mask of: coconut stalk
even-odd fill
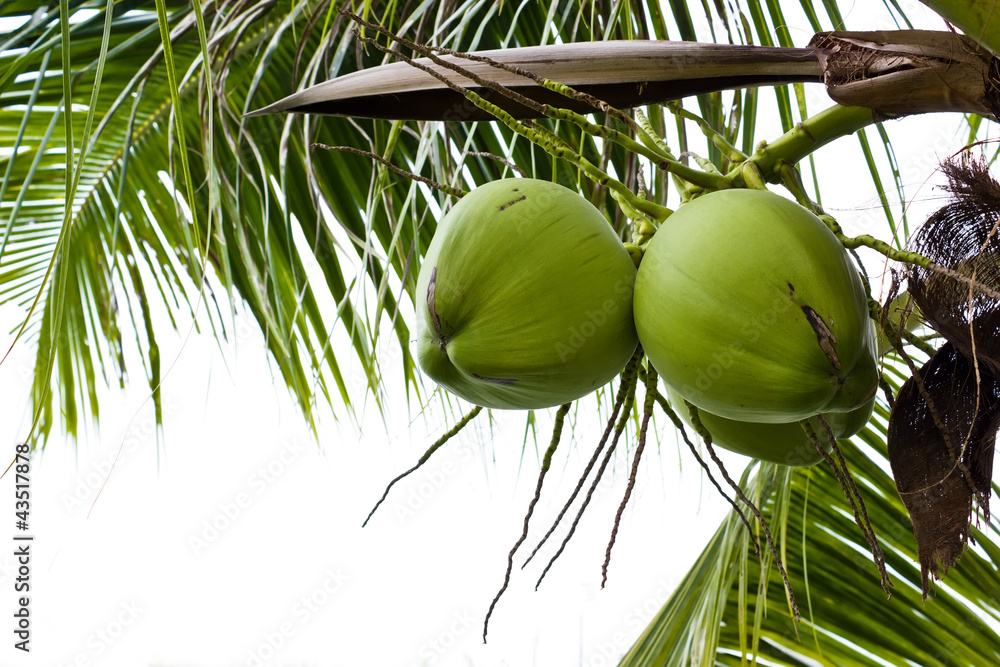
[[[593,103],[582,97],[565,97],[547,83],[557,81],[615,108],[632,108],[714,91],[800,82],[823,82],[835,103],[872,109],[876,120],[929,112],[958,112],[1000,117],[1000,85],[997,58],[970,38],[951,32],[911,30],[893,31],[817,33],[805,49],[663,41],[611,41],[525,47],[478,52],[471,56],[488,58],[492,63],[452,52],[440,58],[506,87],[542,105],[552,105],[580,112],[594,112]],[[493,120],[492,116],[422,68],[403,63],[390,63],[339,77],[295,93],[249,115],[304,113],[403,120]],[[537,108],[512,99],[423,57],[415,61],[491,102],[518,119],[542,117]]]

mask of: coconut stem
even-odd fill
[[[762,142],[752,156],[746,160],[756,165],[767,180],[776,180],[775,167],[779,161],[794,164],[828,143],[857,131],[876,122],[873,110],[863,107],[836,105],[800,122],[791,130],[769,144]],[[730,173],[730,177],[736,177],[740,174],[738,164]]]
[[[780,177],[782,183],[785,187],[794,197],[799,204],[818,215],[823,212],[821,207],[810,199],[803,184],[799,170],[794,165],[779,159],[775,165],[774,169],[776,174]]]
[[[758,166],[751,162],[742,162],[740,170],[740,174],[746,186],[751,189],[767,191],[767,187],[764,176],[761,172]]]
[[[567,403],[559,407],[555,416],[550,444],[544,455],[533,498],[530,502],[523,523],[522,533],[508,554],[508,561],[503,583],[500,589],[493,600],[484,619],[483,632],[483,641],[485,644],[488,631],[488,623],[497,603],[509,584],[512,571],[514,554],[527,537],[530,518],[539,499],[544,479],[551,465],[552,459],[560,440],[565,418],[572,404]]]

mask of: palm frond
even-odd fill
[[[995,0],[920,0],[926,5],[932,9],[943,18],[956,26],[976,42],[989,49],[995,54],[1000,54],[1000,14]]]
[[[975,531],[976,547],[970,549],[926,603],[921,600],[921,575],[911,523],[889,472],[885,443],[888,409],[882,404],[867,429],[841,447],[864,497],[869,517],[880,539],[894,585],[889,601],[878,586],[878,573],[837,480],[822,467],[793,469],[769,464],[748,468],[743,485],[758,492],[773,527],[780,527],[783,558],[793,589],[806,597],[802,620],[797,624],[788,609],[784,592],[767,558],[760,562],[748,549],[749,537],[734,512],[721,526],[681,584],[620,664],[629,665],[741,664],[755,655],[771,664],[903,665],[992,664],[1000,657],[999,613],[992,601],[999,582],[1000,528],[994,521]],[[754,628],[747,625],[748,618],[756,619]]]
[[[39,306],[27,321],[24,337],[38,347],[34,397],[42,442],[62,415],[67,432],[76,433],[79,415],[97,416],[96,382],[123,383],[129,367],[141,364],[155,402],[161,373],[157,337],[188,321],[231,336],[232,319],[209,304],[242,300],[263,331],[276,369],[310,421],[318,403],[350,405],[354,398],[345,379],[350,361],[336,352],[349,345],[378,401],[382,379],[373,351],[381,329],[388,329],[402,353],[403,384],[416,387],[405,308],[420,258],[433,233],[435,217],[450,204],[443,196],[392,176],[359,156],[314,149],[312,144],[363,146],[443,182],[483,182],[501,176],[499,163],[464,153],[507,155],[543,177],[554,177],[553,166],[531,146],[491,127],[432,128],[421,135],[406,126],[303,118],[243,119],[250,109],[337,74],[378,62],[379,54],[355,52],[347,24],[327,2],[207,3],[201,20],[189,3],[158,2],[170,49],[164,49],[160,16],[138,3],[118,3],[109,18],[105,2],[71,2],[67,13],[88,18],[68,23],[70,107],[62,101],[61,35],[51,24],[58,11],[31,17],[22,6],[8,4],[3,11],[26,18],[0,53],[0,142],[15,148],[2,158],[5,175],[0,208],[5,225],[0,268],[0,296],[27,309],[39,297]],[[541,42],[556,6],[495,8],[492,3],[467,0],[452,15],[423,4],[408,14],[389,12],[379,18],[386,24],[412,28],[414,37],[466,49]],[[64,224],[68,133],[59,126],[65,120],[79,143],[89,121],[94,125],[87,146],[71,145],[79,180]],[[519,16],[514,31],[489,18],[498,11]],[[574,25],[559,38],[595,37],[584,26]],[[103,64],[98,94],[92,104],[96,73]],[[142,318],[128,324],[118,319],[126,313]],[[108,56],[100,57],[104,37]],[[138,360],[124,351],[138,349]]]

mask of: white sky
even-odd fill
[[[516,573],[493,617],[488,645],[481,644],[482,619],[499,585],[535,484],[541,450],[548,441],[548,414],[538,424],[539,453],[531,442],[522,453],[523,414],[495,412],[492,433],[483,414],[472,430],[437,453],[423,469],[397,486],[366,529],[359,525],[390,479],[410,466],[451,423],[437,410],[420,417],[396,395],[385,428],[372,408],[364,415],[362,432],[324,416],[315,443],[279,380],[274,382],[257,327],[244,319],[235,343],[220,346],[204,333],[160,334],[163,369],[175,364],[163,381],[164,439],[158,444],[141,376],[123,391],[102,391],[100,423],[75,445],[57,434],[32,464],[32,654],[13,651],[13,477],[0,480],[0,511],[8,507],[7,529],[0,529],[0,586],[5,601],[0,665],[148,665],[179,666],[328,665],[524,667],[615,664],[686,572],[727,510],[660,418],[615,546],[607,589],[600,590],[600,568],[613,517],[625,487],[632,446],[620,453],[572,542],[537,593],[531,589],[544,561]],[[826,206],[851,233],[888,234],[856,140],[846,139],[818,153]],[[960,147],[965,136],[955,135],[956,118],[912,118],[888,125],[908,189],[925,213],[936,207],[938,194],[924,185],[939,158]],[[561,507],[597,440],[592,403],[582,404],[574,442],[563,442],[533,521],[533,535],[540,535]],[[26,428],[33,348],[20,342],[0,369],[0,440],[12,448]],[[0,307],[0,346],[6,352],[20,312]],[[811,87],[811,109],[821,108],[822,88]],[[745,460],[734,455],[726,458],[735,477]],[[398,377],[388,354],[386,377]]]

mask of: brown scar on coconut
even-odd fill
[[[439,339],[439,345],[443,351],[447,343],[447,338],[442,331],[440,319],[436,309],[435,303],[437,278],[437,267],[433,267],[428,287],[426,299],[429,313],[433,326],[435,332]]]
[[[790,282],[786,282],[789,289],[789,297],[802,311],[817,337],[818,344],[835,370],[839,372],[843,368],[834,347],[837,342],[835,334],[819,314],[809,305],[801,302],[796,295],[794,285]]]
[[[514,205],[527,199],[527,195],[521,195],[520,197],[512,200],[498,207],[498,211],[502,211]],[[513,190],[517,192],[517,189]]]

